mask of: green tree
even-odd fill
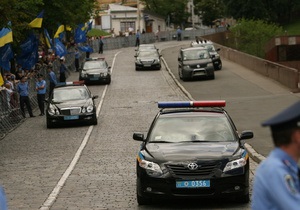
[[[179,24],[185,23],[190,15],[188,12],[186,7],[188,0],[141,0],[145,5],[147,10],[151,11],[157,14],[163,16],[166,20],[169,16],[171,22],[177,24],[181,25]]]
[[[199,14],[202,19],[203,24],[209,26],[213,25],[213,21],[224,16],[224,11],[225,9],[224,4],[222,0],[194,0],[195,10],[195,14]]]
[[[283,34],[283,29],[277,25],[260,20],[251,20],[241,19],[235,26],[231,28],[231,47],[243,52],[257,56],[263,58],[264,56],[264,46],[269,40],[275,36]]]

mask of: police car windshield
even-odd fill
[[[153,129],[150,134],[149,138],[149,142],[157,142],[166,141],[175,143],[184,142],[209,142],[213,141],[217,142],[224,141],[233,141],[236,139],[230,124],[225,116],[221,116],[203,116],[169,117],[162,117],[157,120]]]
[[[191,50],[183,51],[183,60],[186,61],[191,60],[208,59],[209,57],[208,51],[207,50],[203,50],[195,49],[196,50]]]
[[[107,65],[105,61],[88,61],[86,62],[85,63],[83,68],[84,70],[95,69],[103,69],[107,68]]]
[[[61,102],[79,100],[85,100],[89,98],[89,95],[86,89],[82,87],[82,88],[65,89],[61,88],[54,89],[53,95],[53,99],[51,100],[55,103],[56,102]]]

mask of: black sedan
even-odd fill
[[[161,68],[161,58],[160,60],[161,55],[159,53],[156,49],[145,49],[137,52],[137,53],[135,56],[136,60],[135,61],[135,68],[136,70],[149,69],[160,70]]]
[[[110,70],[111,68],[103,58],[91,58],[93,59],[86,60],[83,64],[79,74],[79,80],[84,80],[86,84],[91,83],[101,83],[110,84],[111,82],[111,72]]]
[[[47,128],[51,128],[57,125],[66,125],[76,123],[88,123],[93,125],[97,125],[97,119],[96,108],[94,100],[99,96],[93,96],[87,86],[83,85],[79,83],[75,84],[71,83],[71,84],[66,83],[64,84],[60,84],[54,88],[53,92],[49,99],[45,101],[48,103],[46,112],[46,116]]]
[[[140,150],[137,156],[137,193],[137,201],[140,205],[149,204],[156,198],[179,198],[212,197],[227,197],[234,198],[239,202],[249,202],[249,157],[247,152],[243,146],[241,140],[253,138],[253,131],[244,131],[239,134],[232,120],[227,113],[222,107],[225,106],[225,101],[188,101],[186,102],[159,102],[157,106],[161,109],[154,119],[146,136],[142,133],[133,133],[133,140],[142,141]]]

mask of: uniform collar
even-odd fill
[[[275,156],[282,160],[285,165],[286,165],[292,170],[297,173],[298,173],[298,167],[297,163],[290,155],[280,148],[276,148],[272,151],[271,156]]]

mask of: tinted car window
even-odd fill
[[[232,141],[236,139],[231,128],[231,126],[226,117],[218,115],[216,116],[192,116],[182,117],[184,116],[176,117],[162,117],[157,120],[155,125],[150,135],[149,142],[166,141],[170,142],[195,141]]]
[[[74,100],[84,100],[89,98],[89,95],[86,89],[84,88],[68,89],[64,89],[56,88],[58,89],[54,89],[53,98],[52,100],[55,102],[60,102]]]
[[[209,58],[209,54],[207,50],[202,50],[196,49],[198,50],[191,50],[183,51],[183,60],[192,60],[207,59]]]
[[[103,69],[107,67],[107,66],[106,62],[99,62],[101,61],[96,62],[92,62],[88,61],[89,62],[85,62],[84,67],[85,70],[92,69],[100,69],[98,68]]]

